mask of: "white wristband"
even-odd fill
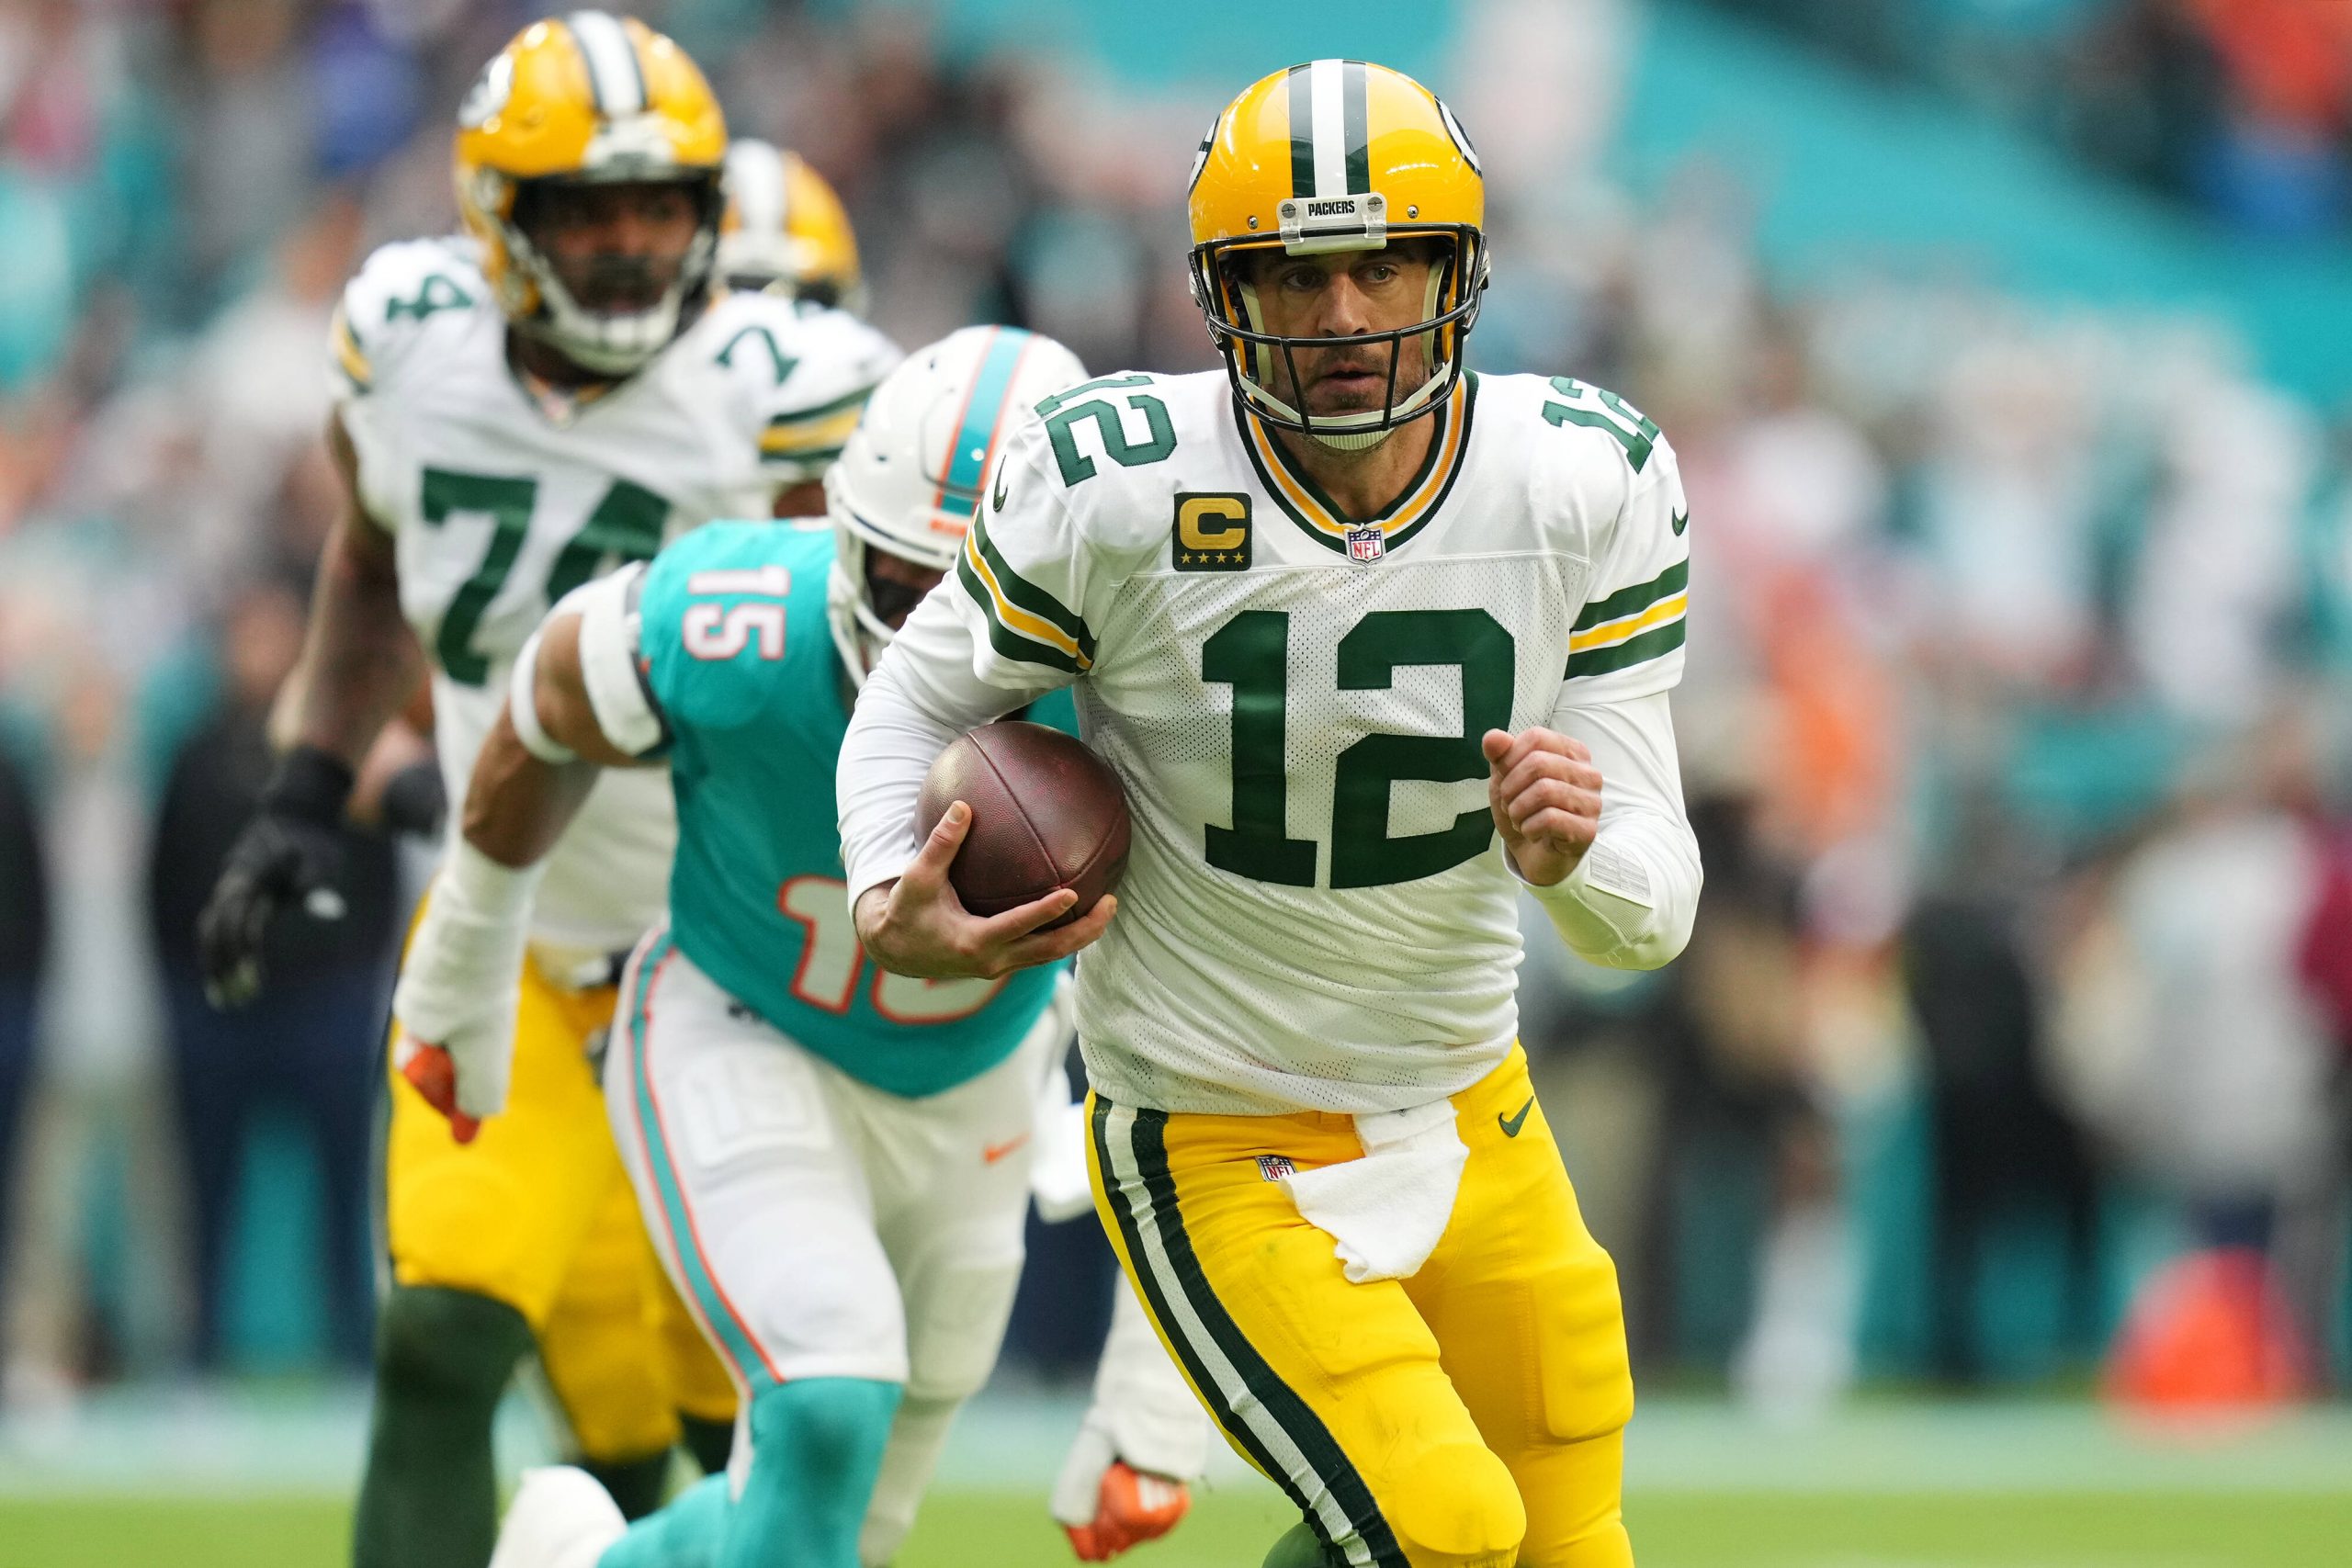
[[[578,760],[577,752],[554,739],[546,730],[537,709],[536,696],[536,663],[543,643],[544,626],[531,634],[515,660],[511,675],[508,711],[514,730],[526,750],[542,761],[560,766]]]

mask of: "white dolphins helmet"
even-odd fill
[[[828,583],[828,619],[845,668],[860,686],[893,637],[889,621],[868,572],[868,550],[877,550],[942,572],[953,572],[993,463],[1008,432],[1041,400],[1086,379],[1087,372],[1071,350],[1050,339],[1016,327],[967,327],[910,355],[873,391],[858,425],[823,482],[838,547]]]

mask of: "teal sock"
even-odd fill
[[[859,1568],[858,1540],[901,1393],[900,1384],[867,1380],[828,1378],[781,1384],[763,1391],[752,1400],[749,1423],[752,1460],[717,1568]]]
[[[681,1494],[667,1506],[638,1521],[622,1540],[607,1549],[598,1562],[597,1568],[715,1568],[731,1507],[726,1475],[710,1475]]]
[[[729,1502],[725,1476],[708,1477],[666,1507],[637,1524],[600,1558],[597,1568],[859,1568],[858,1540],[901,1392],[899,1384],[830,1377],[767,1387],[753,1398],[750,1415],[752,1461],[741,1499]]]

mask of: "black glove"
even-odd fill
[[[340,919],[345,908],[335,886],[342,872],[344,811],[354,781],[352,769],[323,750],[303,745],[287,754],[264,789],[255,814],[237,839],[197,925],[198,954],[208,998],[216,1009],[227,1010],[250,1002],[262,989],[262,952],[269,928],[281,908],[298,904],[317,919]]]
[[[426,839],[437,838],[443,829],[448,801],[439,762],[429,757],[399,769],[386,783],[381,795],[380,815],[384,826],[389,831],[412,833]]]

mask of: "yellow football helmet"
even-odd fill
[[[828,183],[796,154],[762,141],[747,138],[733,141],[726,153],[726,209],[718,246],[718,274],[729,287],[748,290],[776,288],[791,297],[863,313],[865,303],[855,239],[842,205]]]
[[[465,223],[484,246],[484,269],[503,311],[517,329],[542,338],[582,367],[603,374],[628,375],[661,351],[698,308],[709,287],[721,211],[720,175],[728,140],[721,111],[701,71],[672,40],[634,19],[586,9],[533,23],[486,64],[459,109],[455,155],[457,195]],[[538,184],[673,181],[690,186],[697,201],[700,225],[678,276],[658,303],[642,310],[604,313],[587,309],[573,298],[518,222],[517,206]]]
[[[1451,111],[1422,85],[1390,68],[1351,60],[1323,59],[1272,73],[1251,85],[1221,111],[1198,149],[1189,186],[1191,286],[1238,396],[1266,423],[1353,446],[1442,405],[1464,370],[1463,340],[1475,322],[1488,279],[1482,170],[1472,145]],[[1333,339],[1271,335],[1238,257],[1278,246],[1292,255],[1378,249],[1406,238],[1432,240],[1444,247],[1442,262],[1432,267],[1424,320],[1412,327],[1364,334],[1345,342],[1390,344],[1390,385],[1381,410],[1311,418],[1270,389],[1275,355],[1332,346]],[[1419,335],[1430,342],[1431,371],[1426,382],[1400,392],[1394,380],[1403,342]]]

